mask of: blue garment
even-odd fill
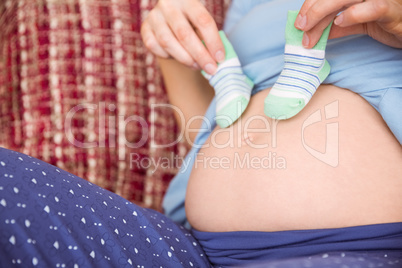
[[[30,156],[0,148],[0,267],[67,267],[71,268],[96,267],[158,267],[207,267],[211,266],[202,248],[187,229],[178,225],[159,212],[137,206],[121,197],[87,181]]]
[[[402,143],[402,50],[389,47],[367,36],[358,35],[329,40],[326,49],[326,58],[331,66],[331,72],[323,84],[331,84],[354,91],[366,99],[372,106],[378,110],[397,139]],[[244,73],[255,83],[252,94],[274,85],[284,65],[283,56],[285,41],[285,30],[288,10],[299,10],[304,1],[299,0],[255,0],[251,1],[233,0],[227,14],[224,29],[236,52],[242,64]],[[195,158],[199,149],[193,147],[186,159],[186,169],[180,171],[170,184],[163,203],[165,214],[177,222],[186,223],[184,208],[184,201],[187,184]],[[197,145],[203,145],[216,125],[210,125],[203,123],[202,128],[206,130],[197,136],[195,141]],[[213,100],[205,116],[208,122],[214,122],[215,112],[215,101]]]
[[[271,232],[255,232],[251,231],[229,232],[202,232],[194,230],[192,232],[194,236],[203,248],[211,263],[215,266],[245,265],[250,263],[250,260],[262,262],[268,260],[277,260],[317,255],[328,257],[324,252],[338,252],[337,256],[344,256],[346,251],[349,257],[353,256],[350,252],[369,253],[370,258],[387,256],[402,261],[402,223],[387,223],[352,227],[329,229],[302,230]],[[320,267],[327,267],[325,264]],[[342,267],[339,263],[337,267]]]

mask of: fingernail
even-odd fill
[[[309,38],[307,34],[306,33],[303,35],[302,44],[303,46],[307,48],[309,44]]]
[[[344,18],[344,16],[342,12],[334,21],[335,26],[336,25],[339,25],[343,22]]]
[[[205,65],[204,70],[208,73],[212,75],[215,74],[216,70],[216,66],[215,68],[214,65],[210,63],[209,63]]]
[[[216,51],[215,59],[216,57],[217,62],[221,62],[224,61],[225,57],[224,59],[224,54],[220,49],[217,53]]]
[[[302,16],[300,13],[297,17],[296,22],[297,27],[302,30],[306,25],[306,16]]]

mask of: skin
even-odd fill
[[[329,38],[336,38],[356,34],[367,34],[378,41],[390,46],[397,48],[402,48],[402,0],[329,0],[306,0],[303,5],[295,22],[295,27],[304,31],[303,46],[307,48],[312,48],[318,41],[323,31],[335,17]],[[342,11],[338,16],[336,15]]]
[[[201,149],[192,170],[187,189],[185,206],[188,219],[193,228],[201,231],[214,232],[237,231],[272,231],[335,228],[402,221],[402,148],[375,109],[360,96],[348,90],[331,85],[325,85],[319,87],[314,97],[300,113],[291,119],[278,122],[266,117],[263,112],[264,100],[270,90],[264,90],[254,95],[240,120],[227,129],[216,128],[210,135],[205,144],[210,146]],[[317,151],[338,157],[339,162],[333,166],[324,163],[320,157],[315,157],[307,149],[307,145]],[[321,120],[303,129],[303,124],[318,111],[321,111]],[[240,167],[240,161],[236,161],[236,156],[243,156],[249,154],[249,166]],[[276,157],[271,156],[271,163],[258,161],[270,154]],[[335,103],[338,111],[329,105]],[[327,118],[330,113],[337,116]],[[336,150],[332,151],[330,146],[335,146]],[[331,124],[338,128],[330,129]]]
[[[153,53],[159,57],[164,58],[173,58],[187,66],[198,70],[201,68],[210,74],[214,74],[216,70],[217,66],[216,62],[220,62],[225,59],[224,48],[219,36],[217,27],[215,22],[210,14],[199,0],[159,0],[156,6],[152,9],[142,25],[141,33],[145,46]],[[205,41],[205,47],[202,43],[201,40]]]

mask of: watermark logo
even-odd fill
[[[339,163],[339,122],[327,123],[326,125],[325,152],[323,153],[319,151],[312,148],[306,144],[304,134],[306,128],[314,124],[322,121],[321,110],[318,110],[312,114],[303,122],[302,129],[302,144],[305,149],[308,152],[317,159],[333,167],[337,167]],[[327,120],[339,117],[339,101],[335,101],[325,106],[325,119]]]
[[[195,116],[186,121],[184,115],[178,107],[168,104],[151,104],[150,118],[146,119],[136,115],[115,115],[116,105],[102,102],[98,104],[86,103],[75,106],[68,112],[64,124],[66,137],[71,144],[80,148],[113,147],[137,149],[147,145],[155,149],[173,146],[180,142],[183,138],[190,142],[189,133],[194,132],[212,132],[208,142],[201,144],[189,144],[197,149],[212,147],[217,149],[234,148],[240,148],[246,145],[251,149],[259,149],[265,152],[262,157],[256,157],[249,154],[241,155],[235,152],[231,158],[208,158],[199,154],[199,158],[194,160],[196,164],[203,165],[210,168],[250,168],[285,169],[287,164],[285,157],[277,155],[277,153],[269,151],[269,147],[273,149],[278,147],[278,125],[282,120],[268,120],[265,116],[257,115],[251,116],[243,120],[241,116],[236,125],[228,128],[212,130],[213,123],[209,118],[201,116]],[[335,120],[339,115],[339,102],[335,101],[324,106],[324,117],[321,110],[317,110],[306,118],[301,127],[301,144],[308,153],[318,160],[332,167],[337,167],[339,163],[339,123]],[[154,140],[156,135],[154,125],[149,125],[149,120],[155,121],[156,109],[170,109],[178,115],[182,128],[176,139],[165,144],[159,144]],[[129,159],[131,168],[153,169],[152,173],[157,168],[172,168],[176,169],[186,164],[183,158],[172,156],[157,159],[142,157],[138,154],[132,152]],[[98,124],[97,136],[98,140],[92,140],[84,141],[77,139],[72,130],[77,116],[81,111],[81,118],[83,112],[97,115],[96,120]],[[332,120],[325,124],[325,148],[324,152],[318,150],[307,144],[305,133],[313,124],[326,122],[328,120]],[[126,139],[126,129],[129,124],[136,124],[136,128],[141,130],[135,142]],[[270,137],[263,142],[257,143],[253,141],[253,137],[261,136],[262,132]],[[202,122],[202,129],[191,129],[190,127],[196,119]],[[119,154],[119,160],[125,161],[127,156],[123,149]],[[223,142],[218,138],[222,134],[228,138]],[[113,112],[113,115],[106,116],[107,111]],[[254,124],[260,128],[250,127]]]

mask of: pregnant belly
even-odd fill
[[[252,97],[249,105],[239,121],[227,129],[215,128],[198,155],[188,185],[186,197],[186,214],[191,225],[196,229],[202,231],[270,231],[343,227],[379,223],[402,221],[402,149],[377,112],[361,97],[347,90],[331,86],[321,86],[312,100],[302,112],[293,118],[283,121],[275,121],[268,118],[263,113],[264,99],[269,90],[258,93]]]

